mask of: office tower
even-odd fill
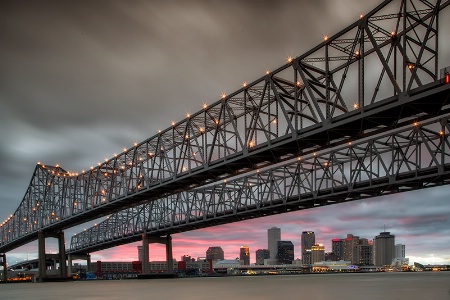
[[[270,257],[268,257],[272,260],[276,260],[277,254],[277,246],[278,248],[277,242],[281,240],[281,229],[276,227],[271,227],[273,228],[268,229],[268,248]]]
[[[345,257],[343,256],[344,252],[344,241],[343,239],[335,238],[333,239],[332,240],[332,252],[334,253],[336,261],[341,260]]]
[[[294,246],[292,242],[290,241],[278,241],[277,244],[277,258],[278,264],[291,264],[294,259]]]
[[[206,259],[215,261],[218,260],[224,260],[224,252],[222,248],[217,246],[213,247],[209,247],[207,251],[206,252]]]
[[[407,257],[405,255],[405,245],[403,244],[396,244],[395,247],[395,258],[403,258]]]
[[[358,249],[359,241],[359,237],[352,234],[347,234],[347,238],[344,241],[344,259],[345,261],[349,261],[353,264],[358,264],[359,262],[359,247]]]
[[[315,243],[315,236],[314,232],[310,231],[303,231],[302,234],[301,238],[302,252],[302,263],[305,264],[310,264],[312,263],[311,258],[310,251],[312,247]]]
[[[359,248],[359,264],[362,265],[373,265],[373,247],[372,242],[367,241],[369,242],[365,243],[360,243]]]
[[[264,260],[270,258],[269,250],[267,249],[258,249],[256,252],[256,265],[264,265]]]
[[[137,246],[138,252],[138,260],[142,262],[144,260],[143,255],[144,254],[143,251],[143,246]]]
[[[240,260],[242,265],[250,265],[250,254],[249,247],[247,246],[241,246],[240,249]]]
[[[311,263],[313,264],[316,262],[320,262],[325,261],[325,249],[324,245],[320,244],[316,244],[311,247]]]
[[[390,234],[390,232],[382,232],[377,236],[376,236],[373,242],[374,258],[374,264],[377,266],[390,266],[394,258],[395,252],[395,236]]]

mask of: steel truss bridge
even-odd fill
[[[89,170],[79,173],[69,173],[59,166],[37,165],[25,195],[16,211],[0,227],[0,252],[6,252],[38,238],[38,233],[56,234],[67,228],[104,216],[109,216],[108,220],[72,238],[71,252],[93,251],[136,240],[143,234],[162,235],[277,213],[358,199],[447,183],[448,161],[448,106],[450,91],[449,74],[439,74],[438,49],[439,41],[449,40],[448,33],[439,31],[439,17],[450,1],[393,0],[381,2],[376,8],[333,36],[326,36],[319,45],[250,83],[244,83],[241,89],[220,99],[153,136]]]

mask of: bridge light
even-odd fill
[[[188,112],[186,116],[188,117],[186,118],[190,118],[190,114]]]
[[[446,73],[445,78],[445,83],[448,84],[450,83],[450,74],[448,73]]]
[[[297,159],[299,162],[301,159],[300,155]]]
[[[127,148],[124,147],[123,150],[125,152],[127,152]]]
[[[271,72],[269,70],[266,70],[266,75],[267,75]]]
[[[418,126],[418,122],[414,122],[413,124],[416,128]]]
[[[242,85],[244,88],[247,87],[247,82],[244,81]]]
[[[56,164],[56,168],[60,167],[59,166],[59,164]]]
[[[173,120],[171,124],[173,125],[171,126],[175,126],[175,122]]]
[[[294,60],[293,59],[290,55],[287,60],[289,64],[290,63]]]
[[[353,107],[355,110],[358,109],[358,105],[359,104],[355,103],[354,102]]]
[[[392,30],[391,35],[393,38],[396,34],[396,32],[394,31],[393,32]]]
[[[203,133],[204,131],[204,129],[203,128],[199,128],[200,133]]]
[[[296,85],[298,88],[301,84],[301,82],[299,81],[298,82],[297,80]]]
[[[412,70],[414,67],[414,65],[410,63],[409,65],[408,63],[408,69]]]
[[[249,147],[253,147],[254,146],[254,142],[252,141],[249,142]]]
[[[365,16],[363,14],[360,14],[360,19],[361,19]]]
[[[444,131],[441,130],[439,133],[442,137],[443,133],[444,135]]]
[[[328,35],[324,35],[323,40],[324,38],[325,43],[329,38]]]
[[[102,163],[98,162],[98,166],[101,166],[101,164]]]
[[[224,93],[222,93],[221,96],[222,99],[225,99],[226,98],[226,94]]]

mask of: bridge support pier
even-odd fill
[[[2,278],[4,282],[7,282],[7,269],[6,254],[2,253],[1,255],[0,253],[0,266],[4,267],[3,268],[3,274]]]
[[[148,274],[150,273],[149,262],[149,238],[147,235],[143,235],[142,244],[143,257],[141,258],[143,259],[142,264],[142,274]]]
[[[172,274],[173,272],[173,261],[172,242],[172,238],[169,234],[165,237],[158,237],[150,236],[143,234],[142,237],[142,247],[143,253],[142,270],[142,274],[150,274],[149,257],[149,244],[153,243],[166,244],[166,253],[167,273]]]
[[[91,271],[91,265],[90,267],[91,261],[91,255],[89,254],[69,254],[67,255],[68,261],[68,266],[67,270],[69,278],[71,276],[72,276],[73,271],[72,266],[73,268],[73,260],[86,260],[87,264],[86,271],[89,272]]]
[[[63,232],[53,233],[47,233],[39,230],[38,235],[38,249],[39,281],[44,281],[47,277],[47,268],[46,261],[47,257],[59,260],[59,268],[60,272],[59,277],[63,278],[67,277],[66,258],[65,245],[64,234]],[[58,249],[59,253],[55,255],[50,254],[46,254],[45,245],[45,239],[48,237],[52,237],[58,239]]]
[[[173,263],[172,244],[172,237],[169,235],[167,235],[166,240],[166,253],[167,269],[167,273],[172,274],[173,272]]]

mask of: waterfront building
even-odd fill
[[[276,260],[277,254],[277,249],[278,245],[277,242],[281,240],[281,229],[276,227],[271,227],[273,228],[268,229],[268,245],[269,255],[270,255],[269,259],[274,260]]]
[[[241,246],[240,249],[240,255],[239,259],[242,265],[250,265],[250,254],[249,247],[247,246]]]
[[[269,250],[267,249],[258,249],[256,252],[256,265],[264,265],[264,260],[270,258]]]
[[[209,247],[207,251],[206,252],[206,260],[214,260],[212,261],[220,260],[224,260],[224,252],[222,248],[218,246],[214,246],[216,247]]]
[[[315,243],[315,233],[312,231],[303,231],[302,234],[301,238],[302,254],[302,258],[303,264],[310,264],[312,263],[311,258],[310,251],[312,247]]]
[[[325,261],[325,249],[324,245],[320,244],[316,244],[311,247],[311,258],[312,264],[313,264],[317,262]]]
[[[335,260],[339,260],[343,259],[344,249],[344,239],[334,238],[332,240],[332,252],[335,254],[336,258]]]
[[[291,264],[294,259],[294,246],[292,242],[290,241],[278,241],[277,246],[277,260],[278,264]]]
[[[395,258],[403,258],[407,257],[405,255],[405,245],[403,244],[396,244],[395,247]]]
[[[376,236],[373,242],[374,258],[374,264],[377,266],[387,266],[391,265],[394,258],[395,252],[395,235],[391,235],[390,232],[382,232],[377,236]]]

